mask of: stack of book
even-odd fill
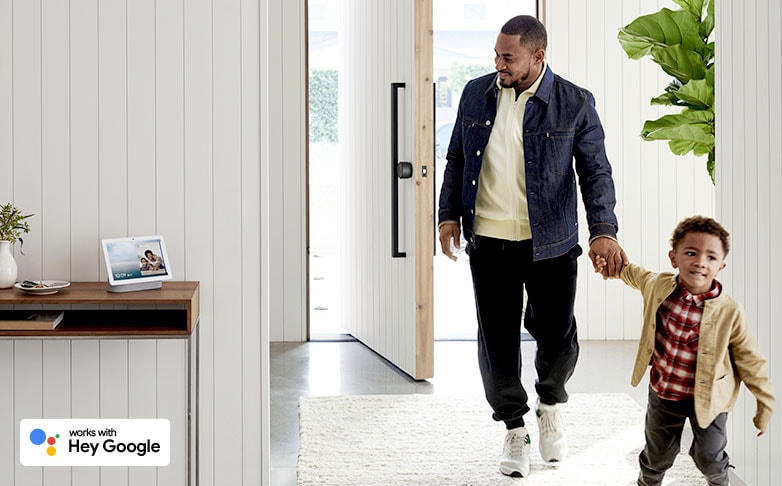
[[[19,319],[0,319],[0,330],[53,330],[60,324],[64,317],[64,311],[31,311],[29,315],[25,318]]]

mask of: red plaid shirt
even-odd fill
[[[650,376],[650,382],[653,389],[662,399],[679,401],[694,396],[694,386],[700,324],[705,301],[718,296],[722,286],[715,280],[711,290],[704,294],[694,295],[680,284],[660,306],[657,312],[657,324],[655,340],[655,348],[652,358],[652,366]]]

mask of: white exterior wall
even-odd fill
[[[22,256],[17,252],[20,279],[59,278],[75,281],[107,279],[100,251],[100,238],[161,233],[166,237],[174,278],[201,281],[199,417],[200,485],[259,484],[268,483],[268,310],[265,284],[268,274],[268,230],[262,239],[261,224],[274,216],[265,200],[269,159],[280,165],[278,142],[267,135],[268,126],[278,127],[266,78],[281,70],[267,65],[267,58],[282,66],[282,58],[261,23],[280,24],[269,17],[284,2],[186,0],[82,0],[37,2],[0,0],[0,202],[12,201],[25,212],[34,213]],[[184,342],[171,340],[1,340],[0,353],[0,430],[5,438],[18,437],[18,420],[27,417],[163,417],[172,419],[172,445],[184,440],[185,380]],[[164,468],[22,468],[18,462],[18,439],[0,444],[0,476],[17,485],[185,485],[184,448],[174,448],[171,465]]]

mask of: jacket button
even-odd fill
[[[490,121],[492,120],[486,120],[485,124],[488,126],[490,126],[492,122]]]
[[[476,180],[472,180],[471,183],[473,186],[476,185]]]
[[[474,215],[474,211],[475,212],[473,208],[472,210],[471,208],[470,213]]]
[[[476,150],[476,155],[479,156],[481,155],[481,151],[479,149],[477,152]]]

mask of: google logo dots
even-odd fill
[[[30,434],[30,440],[33,444],[37,445],[41,445],[45,443],[49,445],[46,450],[47,454],[50,456],[54,456],[56,453],[56,449],[54,445],[59,437],[59,434],[56,434],[52,437],[47,437],[47,434],[41,429],[33,429]]]

